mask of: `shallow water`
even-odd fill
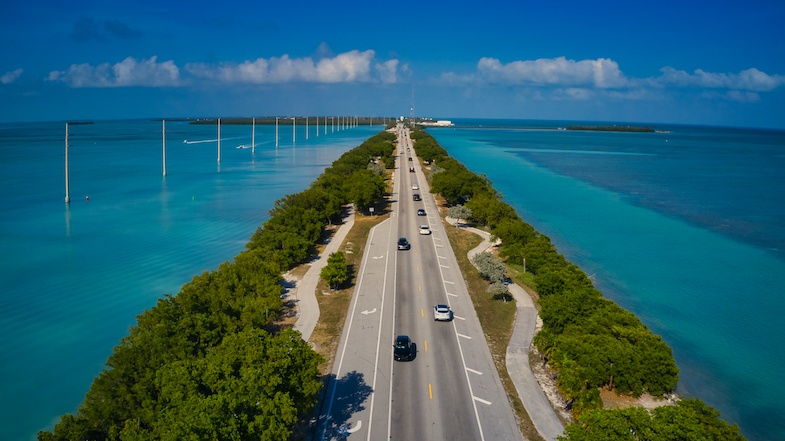
[[[487,175],[509,204],[540,231],[548,235],[567,258],[582,267],[605,294],[633,312],[672,346],[681,372],[678,392],[686,396],[697,396],[721,410],[723,419],[737,423],[750,440],[785,439],[785,407],[779,374],[785,370],[785,331],[780,322],[785,310],[785,261],[783,255],[785,184],[785,133],[776,132],[667,126],[668,133],[646,134],[576,132],[553,130],[522,130],[533,123],[459,121],[455,124],[497,126],[483,129],[434,129],[429,131],[449,153],[473,171]]]
[[[256,126],[256,152],[236,146],[251,144],[251,126],[222,126],[221,164],[217,160],[217,127],[167,121],[167,177],[162,177],[161,121],[99,121],[92,125],[70,125],[70,204],[65,204],[64,153],[64,123],[0,124],[0,197],[5,202],[0,215],[0,254],[4,260],[0,274],[0,353],[4,354],[1,366],[0,432],[5,440],[33,440],[38,430],[51,429],[62,413],[74,412],[112,350],[135,322],[135,316],[151,306],[165,293],[177,293],[181,285],[203,271],[212,270],[241,251],[256,228],[262,224],[276,199],[303,190],[339,156],[383,129],[382,125],[359,127],[316,135],[313,125],[306,141],[304,127],[297,126],[297,143],[293,145],[291,126],[280,129],[279,148],[275,147],[274,126]]]

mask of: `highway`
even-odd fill
[[[319,417],[315,439],[391,440],[514,440],[522,438],[494,365],[485,339],[432,196],[406,130],[400,124],[397,128],[399,143],[393,189],[392,216],[371,231],[333,369]],[[411,361],[394,361],[392,347],[395,336],[408,335],[417,345],[417,356]],[[449,304],[456,316],[452,322],[433,321],[432,307],[438,303]],[[411,250],[397,250],[398,237],[406,237],[411,244]],[[429,225],[432,235],[419,235],[419,225]],[[413,201],[413,193],[421,194],[422,201]],[[423,208],[426,216],[417,216],[417,210]]]

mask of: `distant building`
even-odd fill
[[[418,123],[422,126],[431,127],[451,127],[455,125],[449,120],[439,120],[435,121],[429,120],[427,121],[422,121]]]

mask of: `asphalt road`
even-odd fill
[[[434,202],[407,135],[399,125],[400,148],[395,176],[392,216],[371,231],[333,369],[333,373],[321,411],[315,439],[392,440],[509,440],[522,439],[511,408],[498,376],[478,320]],[[393,361],[392,342],[400,334],[408,335],[417,345],[417,355],[412,362]],[[432,307],[438,302],[450,305],[456,317],[451,323],[433,321]],[[410,250],[397,250],[396,244],[399,237],[406,237],[412,245]],[[421,236],[418,231],[421,224],[428,224],[433,234]],[[423,201],[412,201],[412,193],[420,193]],[[418,208],[425,208],[426,216],[417,216]]]

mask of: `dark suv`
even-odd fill
[[[413,200],[416,201],[420,201],[421,199],[420,194],[416,193],[414,193],[413,196]]]
[[[394,345],[394,359],[398,361],[410,361],[414,359],[416,355],[416,345],[408,336],[404,335],[400,335],[396,337]]]
[[[403,237],[400,237],[398,241],[397,246],[398,250],[409,250],[411,246],[407,239]]]

